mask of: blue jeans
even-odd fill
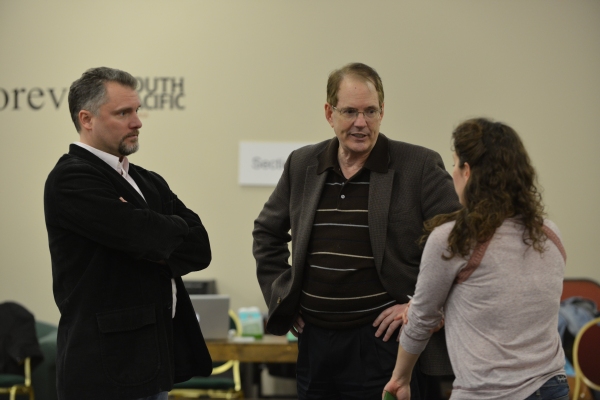
[[[165,392],[161,392],[157,394],[150,396],[137,399],[138,400],[168,400],[168,393],[166,390]]]
[[[547,381],[534,393],[524,400],[569,400],[569,387],[567,381],[566,375],[556,375]]]

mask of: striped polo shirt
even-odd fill
[[[319,155],[317,173],[327,173],[326,182],[319,201],[312,229],[307,255],[300,303],[302,315],[307,322],[328,329],[341,329],[357,327],[371,323],[386,308],[391,306],[397,302],[385,291],[375,267],[369,232],[368,202],[371,171],[386,173],[389,158],[387,138],[380,135],[362,169],[348,180],[342,175],[338,160],[338,139],[334,137],[325,151]]]

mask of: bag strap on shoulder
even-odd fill
[[[455,279],[454,284],[460,284],[467,280],[471,275],[479,266],[492,239],[490,239],[483,243],[478,243],[475,247],[469,260],[466,266],[460,271]],[[542,229],[546,235],[556,246],[560,252],[565,262],[566,262],[566,251],[561,241],[556,233],[546,225],[543,225]]]

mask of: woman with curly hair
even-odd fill
[[[426,223],[425,247],[414,296],[404,320],[396,366],[392,378],[384,389],[398,399],[410,400],[410,381],[412,369],[434,330],[444,323],[448,350],[455,375],[451,399],[569,399],[564,367],[565,360],[557,327],[558,315],[566,257],[556,225],[545,218],[540,192],[536,187],[536,174],[521,140],[515,131],[505,124],[481,118],[466,121],[459,125],[453,133],[454,163],[453,177],[455,188],[463,208],[453,213],[435,217]]]

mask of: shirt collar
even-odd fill
[[[126,156],[123,156],[122,160],[115,156],[81,142],[74,142],[73,144],[77,145],[87,150],[105,162],[121,175],[126,177],[128,174],[129,166],[129,162]]]
[[[389,157],[388,144],[388,140],[386,136],[381,133],[379,133],[377,140],[363,167],[375,172],[386,173],[388,170]],[[329,169],[339,169],[338,153],[339,143],[338,138],[334,136],[331,140],[325,150],[318,155],[318,164],[317,173],[320,174]]]

